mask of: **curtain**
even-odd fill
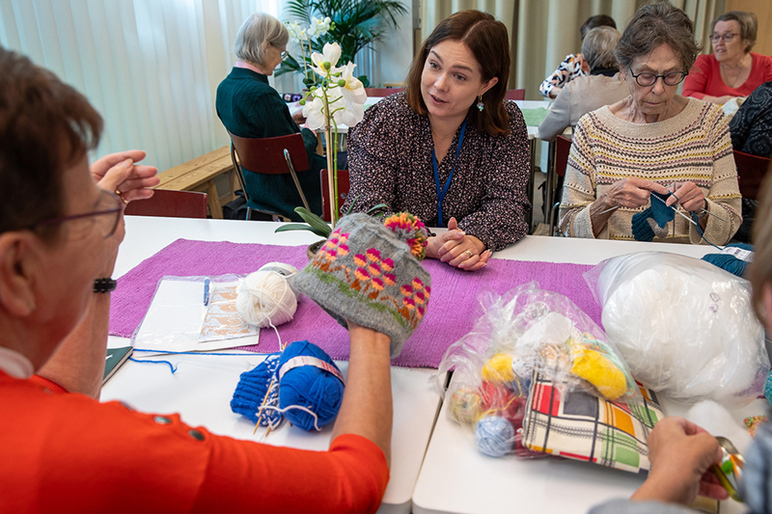
[[[506,25],[509,32],[513,65],[510,72],[509,89],[526,88],[526,99],[540,99],[538,88],[543,79],[553,72],[566,55],[580,52],[581,44],[579,29],[582,23],[589,17],[596,14],[609,14],[616,22],[620,33],[638,8],[648,0],[512,0],[508,1],[486,0],[453,0],[447,1],[422,2],[421,40],[426,38],[440,21],[454,12],[465,9],[476,9],[489,12]],[[671,0],[673,4],[682,9],[695,21],[696,37],[707,53],[710,49],[709,38],[710,26],[714,18],[725,11],[726,0]]]
[[[258,9],[278,16],[279,0],[1,0],[0,5],[0,45],[29,56],[34,62],[51,70],[86,96],[105,119],[105,132],[96,156],[128,148],[138,148],[148,151],[147,162],[165,170],[227,144],[228,138],[213,108],[216,86],[229,71],[235,61],[232,49],[236,31],[246,17]]]

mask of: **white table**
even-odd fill
[[[627,498],[643,482],[644,477],[583,462],[556,459],[520,460],[516,457],[490,458],[477,451],[471,431],[450,419],[445,402],[439,414],[413,496],[413,512],[417,514],[514,512],[535,513],[584,513],[592,506],[612,498]],[[698,257],[712,251],[712,247],[675,244],[556,238],[541,236],[529,236],[520,242],[496,254],[495,257],[522,260],[596,264],[606,258],[633,252],[651,250],[664,251]],[[663,407],[668,414],[683,415],[686,407],[663,401]],[[735,501],[722,502],[722,513],[742,509]]]
[[[214,433],[242,439],[307,449],[324,450],[329,446],[332,425],[328,425],[319,433],[308,433],[287,423],[264,439],[265,428],[253,435],[254,424],[231,411],[229,404],[241,373],[255,367],[263,358],[259,353],[244,357],[222,356],[180,355],[161,357],[177,365],[178,371],[172,375],[168,366],[126,362],[103,388],[101,401],[122,400],[142,411],[180,414],[188,424],[204,426]],[[394,421],[391,478],[379,512],[410,513],[412,492],[440,403],[440,397],[428,379],[437,371],[433,369],[393,367],[392,372],[392,386],[394,402]],[[156,218],[129,215],[126,219],[126,237],[119,252],[114,276],[119,277],[178,238],[285,245],[301,245],[317,241],[318,237],[305,230],[275,234],[276,223],[247,221]],[[111,337],[109,346],[125,346],[129,340]],[[337,362],[344,374],[347,370],[347,362]],[[225,350],[221,353],[247,353],[242,351]],[[135,353],[134,357],[145,359],[144,355]]]

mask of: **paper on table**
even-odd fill
[[[209,277],[209,302],[205,305],[205,277],[177,277],[165,276],[159,282],[151,304],[142,322],[134,333],[132,340],[134,348],[160,351],[202,351],[258,344],[259,328],[243,322],[236,309],[236,297],[241,278],[234,275],[216,277]]]

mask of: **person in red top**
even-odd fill
[[[89,170],[87,152],[97,147],[103,120],[82,95],[24,57],[0,47],[0,189],[7,194],[0,206],[0,507],[0,512],[244,512],[376,512],[388,483],[392,416],[390,369],[390,337],[349,321],[351,347],[346,389],[327,452],[316,452],[276,447],[214,435],[205,429],[188,426],[176,416],[141,414],[117,402],[98,403],[104,365],[111,291],[116,283],[110,278],[124,230],[123,202],[153,194],[146,189],[158,183],[155,167],[133,165],[145,155],[138,151],[115,154],[96,161]]]
[[[685,79],[683,91],[684,96],[692,97],[716,103],[723,104],[735,97],[746,97],[762,83],[772,80],[772,57],[750,52],[756,41],[757,23],[755,14],[742,11],[729,11],[713,21],[711,40],[714,50],[713,54],[698,56],[689,74]]]

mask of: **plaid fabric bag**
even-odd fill
[[[571,459],[593,462],[597,464],[635,473],[649,469],[647,438],[655,423],[664,417],[654,392],[639,386],[642,394],[642,401],[609,401],[583,391],[573,391],[562,397],[560,388],[536,371],[532,381],[523,424],[523,445],[534,452],[542,452]]]

